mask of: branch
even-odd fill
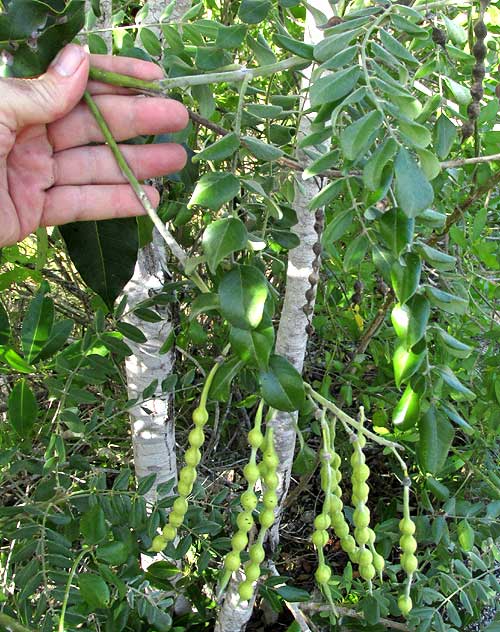
[[[365,352],[371,340],[377,333],[385,318],[388,311],[395,299],[394,294],[389,292],[383,304],[377,311],[369,326],[367,328],[360,339],[353,355],[353,359],[357,355]]]
[[[490,155],[459,159],[442,162],[441,161],[440,165],[442,169],[452,168],[459,167],[471,164],[476,164],[492,162],[496,161],[500,161],[500,153]]]
[[[134,192],[165,242],[179,262],[183,270],[189,256],[178,243],[173,236],[160,219],[141,185],[124,157],[113,136],[103,116],[95,102],[88,92],[85,92],[84,98],[90,110],[94,116],[97,122],[106,142],[110,148],[124,176],[130,184]],[[207,293],[209,289],[198,274],[195,272],[190,275],[186,275],[193,281],[202,292]]]
[[[10,632],[34,632],[31,628],[26,627],[13,618],[4,613],[0,613],[0,627],[1,627]]]

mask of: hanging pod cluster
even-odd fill
[[[377,574],[382,582],[385,560],[375,549],[376,534],[370,525],[370,512],[368,506],[369,489],[368,480],[370,473],[363,450],[366,444],[366,438],[364,432],[364,414],[362,408],[356,434],[352,433],[347,427],[353,448],[351,459],[351,485],[352,489],[351,502],[354,509],[352,519],[354,528],[353,535],[344,514],[343,508],[341,483],[342,477],[340,469],[341,461],[339,454],[335,451],[336,418],[328,416],[324,409],[318,412],[321,423],[322,445],[320,456],[321,468],[321,487],[324,497],[321,513],[315,517],[312,542],[317,551],[318,565],[315,575],[316,581],[335,612],[329,584],[332,572],[325,559],[324,549],[330,538],[328,531],[329,528],[339,540],[341,548],[358,567],[359,575],[368,582],[370,593],[372,589],[372,582]],[[404,593],[399,597],[398,604],[403,615],[407,616],[412,608],[410,593],[412,578],[417,569],[418,563],[415,555],[417,544],[414,537],[415,527],[409,512],[409,487],[410,481],[405,468],[404,491],[404,514],[400,524],[401,567],[408,577]]]
[[[238,571],[242,563],[241,554],[247,547],[248,559],[244,566],[245,579],[240,584],[238,588],[239,596],[242,601],[247,601],[253,598],[255,583],[261,575],[261,565],[265,558],[264,543],[267,532],[274,522],[275,516],[274,512],[278,502],[277,494],[278,482],[277,470],[279,463],[279,459],[274,447],[272,427],[267,423],[265,435],[261,431],[264,401],[261,401],[256,412],[253,427],[248,434],[248,440],[251,450],[249,461],[242,471],[247,482],[247,488],[240,498],[241,510],[238,514],[236,521],[238,529],[231,539],[232,549],[226,556],[224,563],[225,572],[220,583],[220,591],[224,590],[232,572]],[[254,513],[259,503],[256,488],[259,481],[263,483],[262,504],[258,516],[260,527],[258,536],[253,544],[249,547],[248,534],[254,525]],[[262,457],[257,465],[257,458],[259,450]],[[267,420],[272,416],[270,411]]]
[[[179,472],[178,495],[168,516],[168,523],[162,528],[162,533],[154,538],[150,550],[154,552],[161,552],[168,544],[176,538],[178,529],[183,523],[188,507],[188,498],[192,491],[197,475],[196,469],[201,459],[201,448],[205,440],[204,427],[208,420],[208,412],[206,406],[209,391],[216,372],[220,365],[221,361],[217,361],[206,378],[202,391],[198,407],[193,410],[192,417],[194,427],[190,432],[188,436],[189,447],[186,451],[184,456],[185,464]]]

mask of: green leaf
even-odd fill
[[[24,438],[28,437],[37,419],[38,411],[38,407],[36,399],[27,382],[24,378],[17,381],[8,398],[8,418],[11,425],[18,435]]]
[[[334,102],[344,97],[352,91],[357,83],[361,72],[358,67],[353,67],[331,74],[324,76],[317,80],[311,85],[310,96],[312,106],[315,107],[328,103]]]
[[[419,62],[400,42],[389,33],[383,29],[379,30],[379,35],[382,43],[384,47],[396,57],[410,63],[418,64]]]
[[[341,180],[334,180],[322,189],[319,193],[314,196],[310,202],[310,210],[312,211],[324,206],[338,195],[344,188],[344,182]]]
[[[284,357],[277,355],[272,355],[269,362],[269,369],[266,371],[261,371],[259,375],[260,379],[262,396],[268,405],[277,410],[292,412],[301,408],[305,398],[305,392],[302,377],[292,364]]]
[[[404,304],[414,295],[419,285],[422,267],[421,259],[416,253],[406,253],[400,257],[400,259],[394,263],[391,269],[391,279],[394,291],[400,303]]]
[[[215,46],[221,48],[237,48],[241,46],[245,38],[247,31],[247,27],[244,25],[238,24],[227,26],[217,23],[217,29],[218,29]]]
[[[468,305],[468,301],[465,299],[456,295],[445,292],[431,286],[426,286],[425,291],[431,303],[432,303],[444,311],[451,314],[457,314],[464,315],[467,311]]]
[[[328,224],[322,236],[322,245],[329,251],[329,246],[342,237],[351,225],[352,227],[354,212],[352,209],[346,209],[336,213],[332,219]]]
[[[438,366],[433,369],[453,391],[459,394],[460,399],[473,400],[477,397],[474,392],[468,388],[464,386],[454,373],[449,367],[445,366]]]
[[[465,518],[458,523],[457,529],[458,539],[461,547],[463,551],[468,552],[472,550],[474,545],[474,541],[475,535],[474,530],[470,524]]]
[[[441,14],[449,36],[452,41],[457,45],[461,45],[467,42],[467,33],[464,28],[443,14]]]
[[[21,339],[23,349],[25,357],[28,363],[32,362],[34,357],[37,356],[48,339],[52,328],[54,316],[54,304],[51,298],[46,297],[43,287],[30,302],[22,324]]]
[[[102,221],[78,222],[63,225],[59,228],[67,247],[70,257],[85,283],[102,298],[108,307],[112,310],[114,302],[132,276],[137,258],[138,244],[137,224],[134,218],[122,218]]]
[[[362,263],[367,251],[369,243],[367,234],[363,232],[350,241],[345,252],[343,262],[343,268],[346,272],[356,268]]]
[[[440,162],[433,152],[426,149],[417,149],[417,154],[419,158],[421,168],[426,178],[430,181],[437,177],[441,172],[441,166]]]
[[[203,293],[196,297],[191,304],[189,318],[192,319],[199,315],[210,311],[217,310],[220,308],[220,303],[218,294],[212,293]]]
[[[155,57],[160,57],[162,53],[162,49],[161,44],[158,38],[154,32],[150,29],[145,27],[140,27],[140,38],[145,50],[151,55]]]
[[[427,352],[423,351],[417,354],[410,350],[406,349],[406,345],[399,345],[396,349],[393,356],[393,364],[396,386],[400,386],[402,382],[406,381],[419,370]]]
[[[80,530],[86,543],[90,545],[97,544],[105,538],[107,534],[107,529],[104,512],[100,505],[96,504],[84,513],[80,520]]]
[[[454,437],[454,432],[453,428],[447,419],[433,407],[431,406],[425,414],[419,419],[419,426],[420,438],[417,444],[417,456],[420,467],[424,473],[429,473],[435,475],[439,473],[444,466]]]
[[[386,246],[397,256],[412,242],[415,224],[414,219],[409,217],[398,207],[392,207],[384,213],[379,219],[379,234]]]
[[[74,326],[74,321],[71,319],[65,319],[56,322],[53,326],[49,337],[39,353],[32,361],[35,362],[49,358],[52,356],[63,347],[71,333]]]
[[[267,16],[272,6],[271,0],[242,0],[238,13],[239,18],[244,22],[248,24],[257,24],[263,21]]]
[[[394,426],[401,430],[406,430],[415,426],[418,420],[420,413],[420,396],[417,392],[413,390],[412,386],[408,384],[400,400],[393,410],[392,419]]]
[[[300,449],[293,463],[292,472],[298,476],[301,476],[313,473],[317,463],[317,452],[305,443]]]
[[[201,70],[210,72],[227,65],[232,59],[229,51],[215,46],[198,46],[196,50],[195,64],[198,69]]]
[[[329,60],[336,54],[347,48],[354,38],[358,36],[361,31],[360,29],[353,29],[340,34],[336,33],[325,38],[315,45],[313,53],[314,53],[314,58],[320,62],[324,62]]]
[[[217,220],[210,224],[206,229],[203,235],[202,243],[210,271],[214,274],[218,265],[225,257],[234,252],[245,248],[248,238],[248,234],[245,226],[241,220],[234,217]]]
[[[272,161],[277,160],[283,156],[284,152],[279,148],[271,144],[262,141],[253,137],[247,136],[243,136],[242,141],[247,149],[258,159],[264,161]]]
[[[382,115],[377,109],[365,115],[347,127],[343,129],[340,135],[340,145],[345,157],[349,160],[353,161],[362,158],[375,139],[382,123]]]
[[[78,576],[78,583],[81,596],[91,608],[104,608],[108,606],[110,599],[110,591],[105,581],[98,575],[90,573],[80,573]]]
[[[425,335],[430,314],[430,303],[422,294],[415,294],[408,302],[407,304],[409,311],[408,329],[406,339],[406,343],[409,349],[410,348],[417,344]]]
[[[432,205],[434,198],[434,192],[432,187],[415,160],[409,152],[405,148],[401,148],[398,153],[395,163],[395,195],[399,205],[408,217],[415,217]]]
[[[232,357],[224,362],[215,375],[210,391],[210,397],[220,401],[228,401],[230,393],[230,387],[233,380],[240,372],[245,362],[238,357]]]
[[[455,101],[458,105],[466,106],[471,102],[472,98],[469,88],[460,84],[454,80],[450,77],[443,75],[443,80],[454,97]]]
[[[304,180],[312,177],[321,173],[337,164],[339,159],[339,152],[335,149],[315,159],[303,172],[302,177]]]
[[[438,270],[445,271],[455,269],[457,264],[457,259],[455,257],[429,246],[422,242],[417,245],[417,248],[432,267]]]
[[[457,130],[454,124],[445,114],[441,114],[435,123],[434,132],[434,145],[437,155],[440,160],[445,160],[449,154],[454,143],[457,137]]]
[[[400,130],[405,136],[411,145],[416,148],[423,149],[427,147],[431,142],[431,134],[427,127],[413,121],[399,120],[399,126]]]
[[[408,332],[408,328],[410,315],[410,309],[408,305],[402,305],[398,303],[392,308],[391,314],[391,321],[397,336],[402,339],[406,342]]]
[[[222,160],[231,156],[237,151],[240,145],[239,137],[233,132],[231,132],[203,149],[192,157],[192,162],[198,162],[201,160]]]
[[[376,191],[381,185],[383,173],[386,166],[393,158],[397,151],[398,147],[396,140],[389,136],[382,144],[380,144],[367,161],[363,169],[363,183],[372,191]]]
[[[274,345],[274,329],[272,324],[265,325],[253,330],[249,330],[232,327],[230,333],[230,341],[232,349],[238,356],[243,361],[259,368],[263,370],[267,369],[271,352]]]
[[[284,600],[291,603],[296,602],[307,602],[311,601],[311,596],[309,592],[303,589],[292,586],[284,585],[286,586],[281,586],[274,589]]]
[[[224,276],[219,285],[220,308],[222,316],[235,326],[242,329],[255,329],[262,320],[265,302],[268,294],[268,285],[266,277],[257,267],[242,265],[236,267]]]
[[[188,205],[189,208],[196,204],[213,210],[217,210],[225,203],[233,199],[240,191],[240,186],[239,179],[231,173],[221,172],[213,172],[204,175],[199,179],[197,183]]]
[[[96,554],[97,558],[106,562],[112,565],[119,565],[123,564],[127,561],[129,552],[127,545],[123,542],[115,541],[99,545],[96,549]]]
[[[25,373],[27,374],[32,373],[36,370],[32,366],[25,361],[22,357],[18,355],[16,351],[10,348],[4,346],[0,346],[0,360],[7,364],[15,370],[21,373]]]
[[[132,341],[138,343],[143,343],[147,341],[147,338],[143,332],[137,327],[129,323],[125,322],[118,322],[116,325],[116,329],[127,338]]]
[[[312,45],[303,42],[281,34],[275,34],[273,38],[274,42],[280,47],[296,55],[305,59],[313,60],[314,56],[313,52],[314,48]]]
[[[435,325],[435,329],[439,338],[447,352],[451,355],[460,358],[464,359],[470,356],[473,349],[472,347],[460,341],[439,327]]]
[[[6,310],[2,302],[0,300],[0,346],[8,343],[10,336],[10,327],[9,318]]]

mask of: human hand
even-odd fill
[[[85,104],[80,102],[86,88],[93,95],[116,140],[121,141],[145,134],[156,134],[180,131],[189,122],[186,108],[179,102],[158,97],[138,97],[123,89],[88,80],[89,64],[111,71],[147,80],[162,78],[162,70],[155,64],[135,59],[88,54],[80,47],[70,44],[61,51],[45,74],[35,79],[0,79],[0,246],[9,245],[21,240],[39,227],[63,224],[68,222],[132,216],[145,213],[143,208],[123,176],[109,148],[103,144],[89,147],[89,143],[103,143],[103,138],[96,122]],[[160,176],[180,170],[186,162],[185,150],[179,145],[171,143],[148,145],[122,145],[121,150],[139,180]],[[159,195],[154,187],[144,186],[145,191],[154,206],[159,203]]]

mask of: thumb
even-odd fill
[[[70,44],[61,50],[51,64],[46,73],[35,79],[7,79],[0,104],[0,122],[6,124],[9,129],[15,132],[29,125],[50,123],[60,118],[69,112],[82,98],[87,83],[89,67],[89,56],[81,46]]]

